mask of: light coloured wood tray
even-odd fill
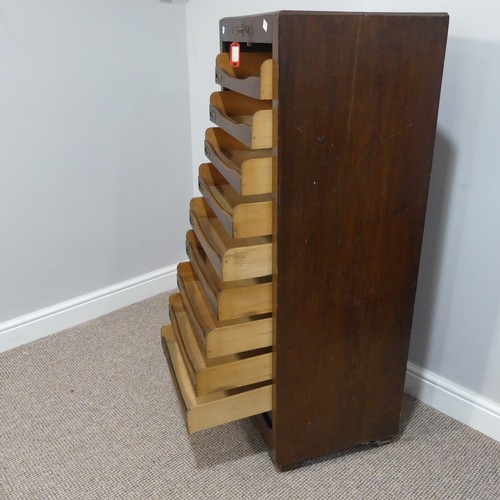
[[[198,396],[230,389],[247,386],[270,380],[272,376],[272,354],[261,350],[229,355],[223,357],[208,359],[204,357],[196,339],[190,323],[180,294],[172,294],[169,299],[169,307],[171,323],[175,333],[182,341],[180,345],[188,370],[195,392]]]
[[[251,149],[267,149],[272,147],[272,120],[273,116],[272,105],[272,101],[263,101],[250,98],[232,91],[214,92],[210,98],[210,120]]]
[[[188,432],[192,433],[272,410],[272,386],[269,384],[252,389],[217,392],[203,396],[196,396],[181,351],[178,340],[171,325],[167,325],[162,328],[161,333],[165,354],[169,363],[184,410]]]
[[[245,197],[239,195],[213,165],[205,163],[199,167],[199,177],[198,181],[199,189],[212,210],[231,237],[237,239],[268,235],[272,234],[272,203],[270,195],[257,195]]]
[[[232,320],[242,317],[266,314],[272,312],[272,283],[270,277],[258,278],[253,278],[245,280],[223,283],[219,279],[215,273],[203,249],[199,243],[193,231],[188,231],[186,238],[186,250],[196,277],[203,288],[216,317],[220,321]]]
[[[273,99],[273,63],[271,53],[261,52],[240,52],[240,66],[236,68],[231,67],[229,57],[229,53],[223,52],[218,55],[216,59],[215,82],[223,87],[256,99]]]
[[[177,281],[191,326],[203,353],[207,359],[269,347],[272,345],[272,320],[271,316],[261,317],[244,317],[229,321],[221,321],[216,318],[203,288],[197,279],[189,262],[179,263],[177,270]]]
[[[239,194],[244,196],[271,193],[272,189],[272,149],[251,150],[220,128],[207,128],[205,135],[205,155],[235,190]]]
[[[270,236],[264,236],[235,240],[229,236],[207,203],[203,198],[192,198],[190,205],[190,221],[193,229],[198,239],[220,280],[224,282],[267,276],[272,274],[272,240]]]

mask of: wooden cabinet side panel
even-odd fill
[[[275,348],[273,425],[275,462],[281,467],[369,441],[384,440],[397,434],[434,142],[448,20],[448,16],[348,15],[317,16],[281,13],[279,19],[278,46],[272,48],[278,55],[277,203],[275,217]]]

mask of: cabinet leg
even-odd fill
[[[370,444],[374,447],[378,447],[392,443],[394,440],[394,438],[392,437],[388,439],[384,439],[370,442]]]

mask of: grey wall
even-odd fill
[[[448,44],[446,64],[425,231],[410,358],[413,362],[488,398],[500,404],[500,100],[500,35],[491,40],[452,35]],[[490,14],[500,16],[500,3]]]
[[[420,367],[500,405],[500,250],[500,145],[499,128],[500,106],[500,32],[497,27],[500,4],[492,0],[486,0],[479,5],[463,0],[380,0],[376,2],[365,0],[342,1],[338,0],[257,0],[243,4],[226,0],[191,0],[188,5],[188,49],[191,74],[198,74],[197,79],[191,79],[191,118],[194,166],[204,160],[201,142],[205,128],[209,125],[206,112],[209,93],[213,87],[213,66],[218,47],[218,19],[225,17],[284,9],[358,11],[448,11],[451,19],[432,183],[428,208],[420,277],[416,304],[410,360]]]
[[[187,209],[192,183],[186,51],[185,4],[138,0],[44,0],[3,0],[0,4],[0,235],[0,323],[175,263],[184,256],[184,235],[188,224]]]

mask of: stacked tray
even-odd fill
[[[186,236],[186,250],[189,260],[178,265],[178,292],[169,297],[170,324],[162,327],[162,342],[184,407],[189,432],[194,432],[271,410],[272,406],[271,380],[272,376],[272,156],[273,134],[272,90],[273,64],[269,53],[243,52],[240,68],[231,68],[227,53],[218,54],[216,61],[216,81],[224,88],[210,97],[210,118],[217,127],[207,129],[205,137],[205,150],[208,161],[199,167],[199,186],[202,197],[191,199],[189,216],[191,227]]]

